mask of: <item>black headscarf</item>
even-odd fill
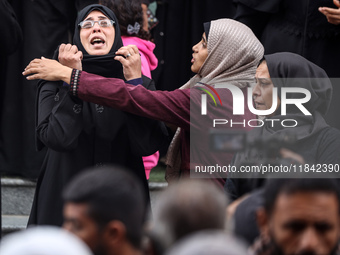
[[[257,138],[269,139],[273,136],[282,138],[293,135],[296,140],[296,146],[301,141],[309,138],[328,126],[323,117],[326,113],[329,107],[332,93],[332,88],[331,83],[324,70],[297,54],[283,52],[263,56],[267,64],[269,73],[274,86],[278,88],[278,96],[281,98],[280,92],[282,87],[297,87],[304,88],[310,91],[311,95],[311,99],[303,105],[312,115],[305,115],[294,105],[287,105],[287,109],[286,115],[281,115],[281,108],[276,111],[277,114],[267,119],[279,120],[274,122],[274,127],[272,127],[272,121],[264,121],[263,127],[254,127],[248,134],[249,140],[254,142]],[[261,151],[247,150],[246,152],[236,153],[233,159],[233,164],[237,166],[244,162],[258,160],[264,158]],[[283,127],[280,122],[287,119],[294,119],[298,123],[296,127]],[[291,99],[305,97],[299,93],[287,93],[287,98]],[[292,124],[287,122],[286,125]]]
[[[243,4],[255,10],[268,13],[275,13],[279,11],[282,0],[234,0],[234,2]]]
[[[74,36],[73,40],[73,44],[77,46],[79,50],[83,52],[83,59],[82,64],[83,70],[87,72],[97,74],[106,77],[111,77],[124,79],[122,64],[118,61],[114,60],[115,53],[119,48],[123,46],[120,30],[119,26],[118,21],[114,13],[108,8],[104,6],[97,4],[93,4],[86,7],[79,12],[76,22]],[[89,55],[84,48],[81,42],[80,37],[80,28],[79,23],[85,19],[89,14],[91,12],[95,10],[97,10],[101,12],[110,19],[114,21],[115,37],[113,45],[109,53],[105,55]]]
[[[302,56],[292,53],[285,52],[267,55],[263,56],[267,63],[269,73],[275,87],[281,88],[284,87],[299,87],[304,88],[310,91],[311,95],[310,101],[303,105],[313,114],[316,110],[324,116],[328,111],[332,94],[332,87],[327,75],[323,69],[302,57]],[[287,98],[298,98],[297,94],[289,93]],[[292,114],[295,113],[296,108],[292,109],[287,108],[287,111]],[[281,99],[281,91],[279,88],[278,94]]]
[[[294,119],[299,123],[295,128],[285,128],[280,124],[271,129],[270,125],[265,125],[262,129],[262,135],[268,135],[276,133],[293,132],[298,140],[306,138],[316,133],[322,129],[328,126],[325,122],[323,117],[327,112],[329,108],[332,95],[332,85],[325,71],[321,68],[299,55],[293,53],[283,52],[263,56],[267,63],[269,73],[274,86],[278,88],[278,95],[281,99],[281,87],[297,87],[307,89],[311,94],[311,99],[303,105],[312,115],[305,115],[294,105],[287,105],[287,112],[285,116],[281,115],[280,109],[278,109],[277,114],[271,118],[276,119]],[[300,93],[287,93],[287,99],[302,98]]]
[[[118,21],[114,13],[107,7],[98,4],[94,4],[86,7],[79,12],[75,26],[75,32],[73,42],[83,54],[82,69],[87,72],[110,78],[117,78],[124,79],[122,64],[118,61],[114,60],[115,52],[123,45]],[[113,45],[109,53],[105,55],[89,55],[84,48],[80,40],[80,28],[78,24],[86,18],[92,10],[97,10],[101,12],[110,19],[114,20],[115,33],[115,37]],[[89,112],[96,112],[95,105],[90,103],[83,103],[83,115],[90,116]],[[113,119],[112,112],[119,112],[112,109],[110,109],[101,114],[101,120],[105,121],[108,119],[107,114],[111,114],[109,118]],[[39,80],[37,94],[39,95],[42,87],[42,86],[48,82],[44,80]],[[45,146],[37,137],[36,141],[37,149],[40,150]],[[67,90],[59,90],[58,86],[52,85],[56,88],[56,93],[65,93],[67,94]],[[53,58],[57,61],[59,53],[59,45],[54,54]],[[84,128],[91,128],[91,118],[85,118],[88,123]],[[38,116],[38,106],[36,112],[36,116]],[[62,86],[62,82],[58,81],[59,85]],[[121,117],[114,118],[118,121]],[[36,118],[36,126],[38,124]],[[36,105],[39,105],[38,100]],[[36,99],[39,100],[39,96]],[[78,98],[73,100],[79,100]]]
[[[305,149],[302,144],[311,144],[308,140],[315,141],[319,131],[328,127],[323,117],[329,108],[332,91],[331,83],[324,70],[297,54],[283,52],[264,56],[273,85],[278,88],[278,95],[281,99],[281,87],[298,87],[307,89],[311,94],[310,101],[302,105],[313,115],[305,115],[295,106],[287,105],[287,115],[281,115],[281,109],[277,110],[275,115],[267,119],[276,119],[274,127],[270,121],[264,121],[264,126],[253,128],[248,134],[249,140],[255,142],[257,138],[266,141],[278,139],[282,139],[294,136],[296,141],[290,149],[298,153],[304,155],[300,148]],[[236,179],[236,175],[232,181],[234,186],[231,188],[227,187],[228,192],[234,193],[238,196],[262,185],[263,179],[256,178],[266,178],[266,175],[254,172],[245,174],[248,179]],[[270,150],[265,150],[253,149],[248,149],[244,152],[236,153],[233,159],[232,164],[238,167],[244,164],[268,163],[268,161],[260,161],[266,159],[265,154]],[[286,119],[294,119],[298,123],[296,127],[282,127],[281,122]],[[287,93],[287,98],[293,99],[301,98],[301,93]],[[277,163],[283,164],[286,161],[277,161]]]

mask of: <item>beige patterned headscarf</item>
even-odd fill
[[[199,72],[179,89],[185,89],[193,87],[199,82],[205,83],[211,85],[224,82],[229,82],[241,88],[249,85],[249,80],[254,80],[256,69],[264,53],[264,49],[262,45],[250,28],[241,23],[231,19],[220,19],[211,21],[207,43],[208,55]],[[173,179],[177,179],[179,175],[179,168],[181,164],[180,153],[179,131],[178,129],[168,149],[166,163],[167,165],[166,178],[169,183]]]

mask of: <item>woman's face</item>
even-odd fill
[[[90,28],[80,28],[80,39],[83,46],[88,54],[93,55],[105,55],[109,53],[111,49],[114,42],[115,35],[115,31],[114,26],[103,27],[99,26],[99,23],[94,23],[94,26]],[[103,14],[103,13],[97,10],[93,10],[84,20],[88,20],[97,21],[106,19],[110,19]]]
[[[205,61],[208,55],[207,44],[206,36],[203,32],[202,39],[200,42],[193,46],[192,51],[193,49],[193,53],[192,55],[193,57],[191,61],[192,64],[191,68],[192,72],[197,73],[198,73],[200,69]]]
[[[255,78],[256,76],[256,85],[253,90],[253,96],[255,107],[258,110],[267,110],[271,108],[273,100],[273,90],[274,86],[270,78],[270,76],[267,65],[265,61],[263,61],[259,66],[256,71]],[[277,110],[280,104],[280,99],[278,98],[276,110]],[[269,117],[275,115],[275,112],[274,113],[268,116]]]

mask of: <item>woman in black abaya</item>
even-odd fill
[[[273,127],[268,123],[261,128],[255,128],[248,133],[254,138],[259,137],[268,139],[291,134],[295,135],[297,141],[291,149],[296,153],[303,157],[304,162],[309,165],[297,165],[294,172],[294,167],[291,168],[291,172],[285,174],[284,178],[297,178],[301,177],[308,178],[316,177],[321,178],[332,178],[338,175],[335,169],[340,165],[340,132],[326,123],[324,117],[330,106],[330,100],[332,93],[332,86],[325,71],[311,62],[296,54],[283,52],[263,56],[265,60],[260,64],[256,72],[257,84],[253,92],[256,109],[264,110],[267,99],[265,93],[274,87],[278,88],[278,94],[281,99],[281,89],[295,87],[307,89],[311,94],[310,100],[302,105],[313,115],[305,115],[294,105],[287,105],[287,115],[282,115],[279,107],[269,119],[276,119],[278,124]],[[233,199],[240,198],[230,206],[230,212],[234,211],[235,234],[251,244],[260,235],[256,222],[256,212],[264,203],[264,190],[261,186],[258,178],[266,175],[254,175],[248,174],[249,179],[228,179],[225,188]],[[250,160],[259,163],[263,156],[260,150],[248,150],[243,153],[238,153],[233,160],[235,165],[239,165],[243,162]],[[283,119],[293,119],[297,121],[297,126],[292,128],[283,128],[280,123]],[[287,93],[287,98],[296,100],[305,96],[300,93]],[[289,163],[296,163],[290,159],[283,161],[277,159],[276,163]],[[271,173],[272,178],[278,178],[280,173]],[[249,191],[249,196],[240,197]]]
[[[291,170],[292,175],[305,173],[307,177],[326,177],[331,170],[325,171],[324,167],[332,167],[339,166],[340,162],[340,131],[328,125],[324,118],[330,106],[330,99],[332,95],[332,86],[329,78],[323,69],[304,58],[294,53],[283,52],[263,56],[265,60],[257,68],[256,75],[257,83],[252,92],[256,110],[266,110],[272,107],[272,92],[274,87],[278,88],[278,103],[282,98],[282,88],[304,88],[310,92],[311,96],[308,102],[302,104],[312,115],[307,115],[293,104],[287,104],[285,115],[282,115],[280,105],[272,115],[267,116],[263,126],[255,128],[247,134],[253,140],[260,138],[266,140],[283,139],[289,137],[294,137],[296,141],[293,144],[290,149],[302,157],[305,163],[310,165],[310,168],[314,167],[323,166],[316,171],[310,170],[304,165]],[[269,158],[265,149],[252,148],[240,153],[235,154],[232,163],[236,166],[240,166],[249,162],[267,165],[270,159],[271,165],[285,163],[279,159],[287,155],[284,151],[272,156]],[[257,173],[253,175],[249,173],[246,179],[242,179],[232,178],[227,180],[225,187],[226,192],[230,194],[233,199],[236,199],[255,188],[260,186],[259,178],[267,177]],[[296,102],[297,100],[306,97],[301,93],[287,91],[287,99]],[[281,123],[286,120],[295,120],[296,124],[290,121],[285,124],[295,127],[284,127]],[[307,172],[299,171],[306,168]],[[286,178],[291,177],[287,173]],[[278,177],[280,174],[272,175]],[[268,150],[268,142],[266,146]],[[288,160],[288,164],[292,163]]]
[[[117,110],[90,103],[84,102],[70,95],[61,82],[51,82],[40,80],[38,86],[36,132],[38,150],[46,146],[48,150],[42,166],[30,217],[29,224],[48,225],[62,225],[62,191],[65,185],[78,173],[88,167],[96,165],[115,164],[123,166],[133,171],[145,186],[145,195],[149,197],[147,183],[141,156],[153,154],[158,148],[163,138],[160,123]],[[95,4],[84,8],[79,14],[76,23],[74,43],[83,54],[82,66],[83,70],[107,77],[114,77],[124,79],[122,65],[114,59],[115,53],[122,45],[118,22],[113,12],[104,6]],[[93,22],[86,27],[78,24],[87,19],[96,20],[101,22]],[[150,80],[144,79],[143,85],[148,88],[152,88],[154,84]]]

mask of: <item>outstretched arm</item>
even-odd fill
[[[70,85],[72,93],[76,96],[85,101],[91,102],[118,109],[145,117],[174,124],[188,130],[190,127],[190,90],[160,91],[150,91],[139,85],[135,86],[127,84],[122,79],[110,78],[105,78],[100,76],[79,71],[78,75],[74,75],[78,77],[77,82],[76,83],[73,79]],[[96,83],[96,87],[92,85]],[[74,70],[74,73],[78,72]]]
[[[123,80],[114,78],[106,78],[96,75],[86,73],[78,70],[78,80],[77,84],[71,83],[72,70],[74,74],[76,70],[62,65],[57,61],[43,58],[33,60],[26,68],[22,75],[28,75],[27,80],[41,79],[53,81],[61,80],[71,85],[73,91],[77,92],[76,96],[85,101],[91,102],[118,109],[142,116],[162,121],[176,125],[186,129],[190,129],[190,94],[189,90],[179,90],[171,92],[165,91],[149,91],[141,86],[137,86],[127,85]]]
[[[41,57],[41,59],[35,59],[30,62],[28,66],[24,69],[23,75],[27,75],[27,80],[31,80],[40,79],[51,81],[59,81],[61,80],[69,84],[71,76],[72,68],[82,70],[81,61],[83,55],[81,51],[78,51],[76,46],[69,44],[68,45],[62,44],[59,50],[59,59],[60,63],[57,61]],[[116,53],[115,59],[121,62],[123,66],[123,70],[124,74],[126,80],[130,80],[139,78],[142,76],[141,71],[141,62],[139,52],[137,46],[133,45],[128,45],[120,48]]]
[[[49,59],[42,57],[40,58],[42,59],[33,59],[25,69],[23,73],[23,75],[28,75],[25,79],[30,80],[41,79],[49,81],[63,81],[69,84],[70,82],[71,77],[72,69],[59,63],[58,61]]]

